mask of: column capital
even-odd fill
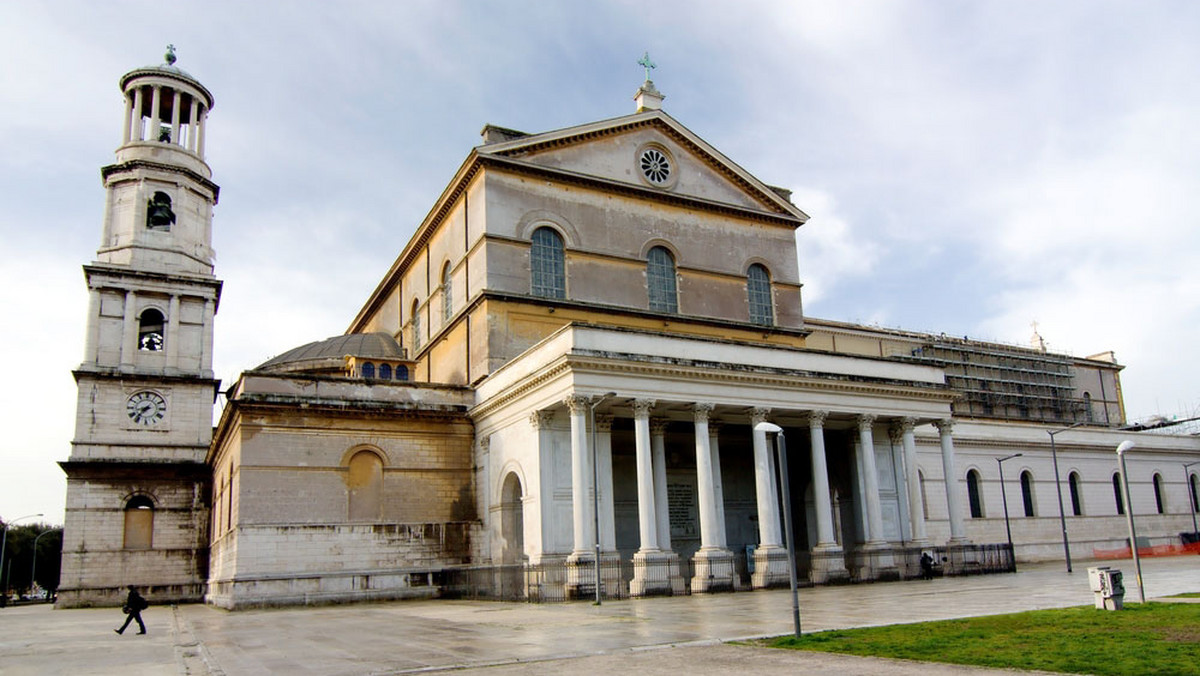
[[[708,424],[709,433],[710,437],[716,437],[724,425],[724,423],[720,421],[716,420],[710,420]]]
[[[770,408],[757,407],[750,409],[750,418],[752,426],[762,422],[765,422],[770,414],[771,410]]]
[[[887,431],[889,440],[894,444],[900,444],[903,436],[903,431],[898,421],[893,421],[888,426]]]
[[[653,409],[656,404],[656,400],[650,399],[636,399],[632,402],[632,406],[634,413],[634,418],[648,418],[652,409]]]
[[[614,416],[610,414],[595,414],[595,427],[597,432],[607,433],[611,431],[614,419]]]
[[[951,434],[954,423],[952,419],[941,419],[932,422],[942,436],[947,436]]]
[[[809,423],[811,428],[823,428],[825,422],[829,414],[829,411],[819,410],[810,411],[809,418]]]
[[[694,421],[698,423],[708,421],[710,413],[715,409],[715,404],[706,402],[703,402],[694,404],[693,409],[694,417]]]
[[[578,395],[570,395],[564,398],[563,402],[567,407],[571,414],[582,414],[587,412],[587,408],[591,401],[589,397]]]
[[[861,414],[857,416],[856,420],[859,430],[869,430],[873,425],[877,418],[877,416],[870,414]]]
[[[917,417],[906,417],[899,420],[898,422],[903,432],[907,433],[911,433],[919,421]]]
[[[478,446],[481,453],[488,453],[490,449],[491,434],[479,437],[477,441]]]
[[[669,424],[669,420],[665,418],[657,418],[650,418],[650,432],[652,436],[660,436],[664,434],[667,426]]]
[[[532,426],[536,429],[547,429],[551,426],[554,416],[554,410],[540,410],[531,412],[529,420]]]

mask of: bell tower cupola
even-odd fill
[[[212,207],[217,203],[219,187],[211,181],[211,171],[205,160],[205,140],[208,115],[214,104],[212,94],[196,79],[178,67],[173,46],[168,46],[164,64],[133,69],[121,78],[120,86],[124,99],[121,145],[116,152],[116,163],[102,168],[102,176],[108,193],[101,246],[97,258],[98,262],[170,273],[212,274],[213,257],[211,238]]]

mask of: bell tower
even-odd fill
[[[116,162],[100,169],[106,195],[101,241],[94,261],[83,268],[90,298],[83,361],[73,373],[78,387],[75,434],[69,459],[60,463],[68,479],[59,605],[120,605],[123,587],[135,584],[151,602],[202,601],[207,571],[209,473],[204,462],[212,434],[212,405],[218,386],[212,371],[213,322],[223,284],[213,276],[212,216],[219,192],[205,159],[205,135],[213,97],[199,81],[175,65],[174,47],[170,45],[163,64],[134,69],[119,79],[125,108]]]

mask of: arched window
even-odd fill
[[[407,366],[403,365],[397,365],[395,370],[394,379],[396,380],[405,381],[409,381],[409,374]]]
[[[151,499],[143,495],[138,495],[129,499],[125,506],[124,519],[123,548],[131,550],[151,549],[153,541],[154,505]]]
[[[1081,499],[1080,478],[1078,472],[1070,472],[1068,479],[1073,516],[1081,516],[1083,513],[1081,503]]]
[[[512,563],[524,561],[524,533],[522,491],[519,477],[514,473],[510,472],[505,478],[501,491],[501,535],[503,544],[502,559],[503,563]]]
[[[561,299],[566,297],[565,290],[565,258],[563,240],[555,230],[549,227],[540,227],[533,232],[531,240],[531,293],[536,296]]]
[[[674,258],[666,248],[657,246],[649,250],[647,264],[647,280],[649,303],[649,309],[654,311],[674,313],[678,311],[678,301],[676,279],[676,270]]]
[[[367,362],[362,364],[361,369],[361,373],[362,377],[367,379],[371,379],[375,378],[375,367],[373,363]]]
[[[774,324],[771,284],[768,271],[764,266],[756,263],[750,266],[747,273],[747,280],[748,302],[750,321],[756,324],[769,326]]]
[[[143,311],[139,319],[138,348],[144,351],[160,351],[164,348],[163,328],[165,323],[163,315],[158,309],[149,308]]]
[[[414,299],[412,306],[411,316],[412,334],[412,343],[414,353],[420,350],[422,343],[421,326],[420,309],[419,302]]]
[[[388,364],[380,364],[378,371],[378,375],[380,379],[388,380],[392,380],[392,367]]]
[[[350,521],[378,521],[381,517],[382,492],[383,488],[382,460],[376,453],[364,450],[354,454],[349,461],[347,476],[348,500],[348,515]]]
[[[973,469],[967,473],[967,483],[970,512],[971,518],[981,518],[984,516],[982,496],[981,497],[980,477],[979,472]]]
[[[1125,515],[1125,507],[1121,485],[1121,477],[1120,473],[1113,473],[1112,482],[1117,512],[1118,515]]]
[[[1155,473],[1152,478],[1157,514],[1165,514],[1162,488],[1162,478],[1160,474]]]
[[[448,324],[452,316],[453,306],[451,268],[448,262],[443,266],[441,279],[442,289],[442,306],[443,322]]]
[[[1035,516],[1035,508],[1033,496],[1033,478],[1031,473],[1027,470],[1021,473],[1020,478],[1025,517],[1031,517]]]
[[[1200,512],[1200,491],[1200,482],[1198,482],[1197,474],[1191,474],[1189,477],[1189,482],[1191,490],[1191,500],[1193,512]]]

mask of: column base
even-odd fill
[[[810,580],[814,585],[843,583],[850,581],[850,574],[845,565],[845,553],[839,545],[819,545],[810,551]]]
[[[754,570],[751,576],[751,586],[755,589],[786,586],[790,586],[788,554],[785,548],[777,546],[760,546],[754,552]]]
[[[640,550],[633,555],[634,574],[630,584],[630,596],[634,597],[681,594],[685,591],[684,581],[679,572],[679,558],[678,553],[656,550]]]
[[[900,580],[900,572],[895,559],[895,553],[887,542],[865,542],[855,555],[855,566],[857,570],[857,580],[862,581]]]
[[[691,581],[691,593],[704,593],[736,590],[738,579],[735,570],[733,555],[730,551],[722,548],[700,549],[693,556],[694,575]]]
[[[568,556],[566,562],[566,579],[564,589],[566,597],[570,599],[594,598],[596,586],[595,565],[595,555],[591,552],[581,552],[577,551]]]

